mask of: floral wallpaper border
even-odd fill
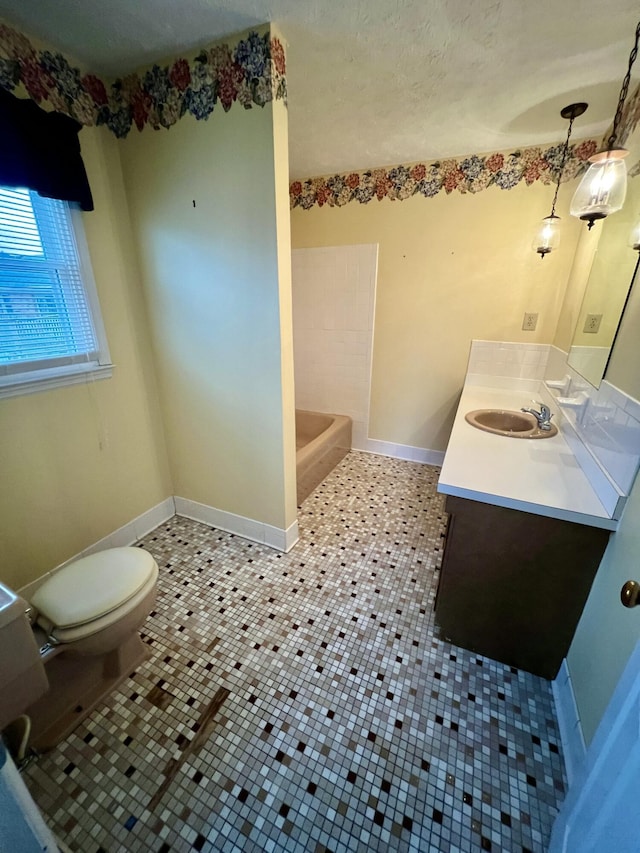
[[[497,153],[442,160],[426,164],[420,163],[344,173],[295,181],[290,183],[290,208],[310,209],[314,206],[343,206],[351,202],[368,203],[373,199],[405,200],[416,195],[433,197],[443,190],[449,195],[452,191],[477,193],[493,185],[507,191],[523,181],[529,186],[538,180],[544,184],[555,183],[561,163],[564,142],[544,148],[534,147],[515,150],[509,153]],[[606,144],[610,129],[600,143],[592,139],[570,146],[562,177],[565,182],[577,176],[585,169],[588,158]],[[640,83],[627,100],[618,136],[622,146],[640,122]],[[640,174],[640,162],[629,168],[629,176],[634,177]]]
[[[416,196],[433,197],[443,190],[449,195],[452,191],[477,193],[493,185],[507,191],[523,181],[528,185],[538,181],[546,184],[555,183],[560,166],[564,142],[543,149],[538,147],[521,149],[508,153],[497,153],[442,160],[425,164],[401,165],[296,181],[290,184],[290,208],[310,209],[314,206],[343,206],[351,202],[368,203],[373,199],[403,200]],[[586,140],[570,148],[562,179],[568,180],[579,174],[587,160],[599,148],[596,140]]]
[[[218,44],[203,50],[193,59],[178,58],[166,66],[153,65],[149,70],[108,81],[92,74],[84,74],[70,63],[61,53],[36,49],[26,36],[5,24],[0,24],[0,87],[12,92],[21,84],[36,103],[48,102],[53,109],[71,116],[84,125],[105,125],[119,138],[126,137],[134,124],[141,131],[147,124],[155,129],[170,127],[188,113],[199,119],[208,119],[219,104],[226,113],[235,102],[248,109],[256,105],[261,107],[273,100],[287,98],[285,53],[282,43],[268,31],[262,34],[252,30],[234,45]]]

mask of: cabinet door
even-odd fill
[[[448,514],[447,520],[443,536],[443,554],[441,566],[439,572],[439,577],[434,602],[434,609],[437,610],[438,602],[438,598],[442,581],[445,563],[447,559],[448,548],[447,547],[453,528],[455,515],[451,514]]]
[[[546,678],[554,678],[567,652],[608,538],[609,531],[449,496],[445,508],[452,516],[443,560],[436,607],[436,618],[443,638],[463,647]]]

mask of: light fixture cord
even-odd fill
[[[555,209],[561,181],[563,174],[568,152],[570,136],[571,136],[573,122],[575,117],[571,115],[568,131],[563,150],[561,164],[559,170],[557,182],[551,210],[551,217],[555,216]]]
[[[629,59],[628,69],[622,84],[612,131],[607,144],[607,150],[611,151],[614,147],[616,143],[619,126],[622,119],[624,105],[627,96],[630,83],[632,67],[637,57],[640,38],[640,21],[637,25],[635,35],[635,42],[630,54]]]

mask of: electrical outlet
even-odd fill
[[[584,326],[583,333],[598,333],[603,315],[601,314],[587,314],[586,317]]]
[[[533,331],[536,329],[538,318],[538,313],[533,313],[525,312],[522,325],[522,329],[526,331]]]

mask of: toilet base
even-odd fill
[[[131,674],[151,653],[149,647],[143,643],[139,635],[135,632],[114,650],[98,656],[68,656],[63,649],[46,661],[46,672],[50,685],[49,690],[26,711],[32,721],[32,732],[30,746],[39,751],[45,751],[54,747],[61,741],[105,699],[107,695]]]

